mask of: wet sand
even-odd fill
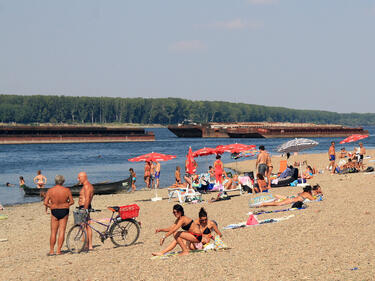
[[[0,280],[190,280],[373,280],[375,275],[375,223],[373,218],[375,214],[374,192],[375,174],[362,173],[342,175],[332,175],[326,169],[308,182],[312,184],[319,183],[324,191],[324,201],[309,203],[307,210],[259,215],[258,219],[275,218],[293,214],[293,218],[282,222],[232,230],[223,230],[223,239],[232,249],[224,251],[191,254],[184,257],[174,257],[166,259],[151,259],[151,253],[160,250],[159,240],[163,234],[154,234],[156,228],[169,226],[174,220],[171,207],[177,202],[165,200],[156,202],[146,200],[154,196],[154,192],[142,191],[131,194],[125,194],[94,196],[93,206],[98,209],[103,209],[103,213],[93,214],[95,218],[109,217],[110,211],[104,209],[108,206],[137,203],[141,209],[138,220],[142,223],[141,235],[137,244],[129,247],[115,248],[109,239],[102,244],[94,233],[94,251],[77,254],[65,253],[60,256],[47,257],[49,242],[50,215],[46,215],[41,202],[9,207],[0,213],[9,215],[8,220],[0,220],[0,240],[7,238],[6,242],[0,242],[0,259],[1,263]],[[251,209],[247,206],[250,195],[234,196],[231,200],[212,203],[184,204],[185,212],[188,217],[196,218],[201,207],[206,208],[209,218],[217,220],[220,228],[226,225],[246,221],[248,211],[259,209]],[[290,162],[305,160],[318,170],[322,170],[328,165],[327,154],[301,155],[291,157]],[[255,164],[254,159],[225,165],[244,171],[254,170]],[[300,192],[301,187],[282,187],[271,190],[274,194],[289,195]],[[375,162],[368,162],[375,158],[375,151],[367,151],[371,158],[365,160],[365,164],[375,167]],[[273,157],[274,170],[278,172],[279,157]],[[283,209],[290,206],[268,207],[267,210]],[[73,224],[73,216],[71,211],[68,224],[68,228]],[[167,192],[163,189],[158,195],[167,198]],[[216,194],[203,195],[206,201]],[[165,245],[173,239],[168,237]]]

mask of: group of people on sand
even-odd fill
[[[160,162],[150,160],[145,162],[144,171],[144,182],[146,183],[146,187],[149,189],[150,189],[154,186],[155,188],[159,188],[160,176],[161,167]],[[133,190],[135,191],[135,185]]]
[[[66,226],[68,221],[70,206],[74,204],[72,194],[69,188],[63,186],[65,179],[63,175],[57,175],[55,178],[55,186],[49,189],[48,190],[45,196],[44,205],[51,210],[51,219],[50,250],[48,256],[61,254],[61,250],[65,237]],[[80,172],[78,175],[78,182],[83,185],[79,195],[78,204],[78,209],[82,209],[86,211],[87,215],[89,215],[89,210],[92,209],[92,201],[94,194],[94,189],[92,185],[88,180],[86,172]],[[86,227],[87,232],[88,242],[86,246],[87,250],[93,250],[92,239],[92,232],[90,227]],[[56,240],[58,240],[56,253],[55,248]]]
[[[165,233],[160,240],[161,247],[169,236],[173,236],[173,240],[166,248],[159,252],[151,253],[155,256],[161,256],[168,252],[172,251],[178,244],[181,247],[182,251],[179,255],[188,255],[190,250],[198,249],[202,249],[203,246],[211,241],[214,237],[213,232],[222,237],[222,234],[219,230],[216,222],[208,219],[207,213],[205,209],[201,208],[198,215],[198,219],[192,219],[185,215],[183,207],[179,204],[173,205],[173,215],[175,216],[175,220],[173,224],[166,228],[157,228],[154,233],[165,232]]]
[[[343,173],[353,171],[360,171],[364,169],[364,165],[363,162],[366,151],[365,147],[364,147],[362,142],[359,143],[359,147],[355,148],[353,152],[347,152],[344,147],[340,149],[339,156],[340,161],[336,164],[336,158],[335,143],[336,142],[332,141],[328,151],[329,163],[328,168],[332,174],[337,173]]]

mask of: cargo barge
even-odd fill
[[[368,134],[368,131],[363,129],[362,127],[349,127],[341,125],[324,125],[309,123],[296,123],[274,122],[247,122],[225,123],[215,123],[197,124],[190,122],[187,124],[169,125],[167,128],[177,136],[185,138],[275,138],[316,137],[346,137],[353,134]]]
[[[80,126],[70,126],[66,125],[62,126],[52,126],[42,125],[38,126],[16,125],[8,126],[0,126],[0,144],[16,144],[39,143],[92,143],[115,142],[151,141],[155,141],[155,136],[153,132],[145,132],[145,128],[119,127]]]

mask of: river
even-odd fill
[[[144,187],[143,176],[144,163],[136,163],[127,161],[127,159],[150,152],[154,152],[177,155],[175,159],[161,163],[162,168],[161,172],[160,185],[164,187],[171,185],[174,181],[174,171],[177,164],[183,168],[189,145],[194,150],[204,147],[215,147],[222,144],[239,143],[259,145],[263,144],[271,154],[277,154],[276,147],[290,139],[252,139],[196,138],[192,139],[178,138],[167,129],[163,128],[146,129],[155,132],[156,140],[151,142],[111,143],[49,144],[34,144],[0,145],[0,202],[4,205],[21,204],[41,200],[35,197],[25,197],[22,189],[18,188],[18,176],[23,176],[27,185],[34,186],[32,182],[37,170],[41,170],[48,180],[47,186],[52,186],[55,175],[62,174],[66,179],[66,185],[75,185],[78,172],[86,170],[90,182],[116,181],[129,177],[128,169],[132,167],[137,174],[137,188]],[[312,138],[320,143],[311,150],[307,150],[302,153],[314,153],[327,152],[331,139],[338,143],[343,138]],[[198,167],[198,172],[204,172],[214,161],[214,156],[197,157]],[[363,140],[364,146],[368,148],[375,148],[375,127],[365,127],[370,133],[370,137]],[[233,161],[228,152],[221,157],[224,163]],[[356,143],[346,144],[346,150],[352,150]],[[6,187],[7,182],[17,185],[15,187]],[[338,150],[342,145],[337,145]]]

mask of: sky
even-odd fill
[[[109,1],[95,0],[0,0],[0,94],[130,97],[156,98],[165,97],[177,97],[195,100],[226,101],[301,109],[323,110],[341,112],[375,113],[375,0],[191,0],[187,1],[175,0],[113,0]]]

